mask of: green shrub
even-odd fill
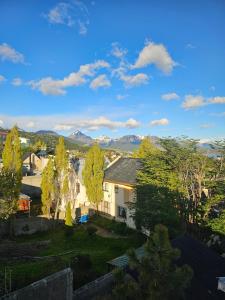
[[[91,236],[95,235],[95,234],[97,230],[97,228],[93,226],[88,226],[86,229],[89,236]]]

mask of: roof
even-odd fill
[[[123,255],[118,257],[112,260],[107,262],[110,265],[116,267],[124,268],[125,267],[128,265],[129,259],[127,255],[125,254]],[[138,248],[135,251],[136,254],[139,260],[140,259],[144,256],[144,246],[142,246]]]
[[[134,185],[136,184],[136,178],[137,172],[141,167],[141,160],[136,158],[120,158],[117,160],[106,169],[105,172],[104,180],[107,181],[125,184]]]
[[[174,248],[178,248],[181,252],[181,256],[176,263],[179,266],[186,264],[190,266],[194,272],[194,275],[191,284],[190,288],[186,290],[186,299],[196,299],[200,300],[217,299],[225,300],[225,293],[217,289],[218,283],[218,277],[222,277],[225,276],[225,259],[215,252],[210,249],[202,243],[189,236],[185,235],[172,240],[171,244]],[[123,255],[108,262],[109,265],[116,267],[125,268],[128,264],[128,260],[129,260],[127,255]],[[139,259],[144,256],[144,246],[143,246],[135,250],[136,254]]]
[[[191,283],[191,288],[187,292],[187,299],[225,299],[225,293],[217,290],[218,281],[218,277],[225,276],[225,259],[215,252],[210,249],[202,243],[196,240],[189,236],[185,235],[172,241],[172,246],[181,250],[181,256],[178,261],[178,265],[188,264],[192,268],[194,272],[194,276]]]

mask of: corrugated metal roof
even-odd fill
[[[127,266],[129,261],[129,259],[127,255],[125,254],[112,260],[107,262],[109,264],[115,267],[123,268]],[[145,249],[144,251],[144,246],[140,246],[142,247],[137,248],[135,251],[136,254],[138,259],[141,259],[144,255]]]

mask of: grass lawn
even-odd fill
[[[75,227],[74,233],[70,236],[66,236],[65,231],[63,227],[59,227],[52,231],[17,238],[17,243],[30,243],[38,241],[51,240],[50,244],[45,248],[40,250],[36,256],[56,255],[71,250],[74,252],[55,258],[31,261],[13,260],[1,263],[0,269],[1,273],[5,267],[9,267],[12,272],[12,283],[13,289],[17,289],[42,278],[43,277],[69,266],[74,257],[81,254],[86,254],[90,256],[91,264],[91,272],[88,277],[85,271],[80,268],[76,269],[76,275],[75,286],[76,288],[85,283],[102,275],[108,271],[106,262],[125,253],[130,248],[136,248],[143,244],[144,240],[143,236],[133,231],[128,231],[125,237],[117,238],[104,238],[97,235],[89,236],[85,226]],[[115,226],[115,224],[108,220],[99,217],[94,219],[94,221],[108,229],[111,225]]]

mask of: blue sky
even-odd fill
[[[51,129],[66,135],[78,129],[94,137],[104,134],[115,137],[127,134],[170,136],[187,135],[191,137],[204,139],[225,137],[225,2],[221,0],[177,1],[117,0],[76,1],[0,0],[0,126],[7,127],[17,124],[22,128],[31,131],[42,129]]]

